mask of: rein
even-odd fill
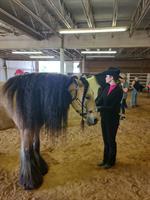
[[[83,112],[85,108],[86,111],[86,107],[84,106],[85,96],[87,92],[88,87],[86,87],[87,83],[86,85],[83,80],[84,78],[81,77],[80,79],[84,85],[84,90],[82,100],[81,102],[80,100],[77,96],[78,92],[78,88],[79,88],[77,81],[74,81],[74,82],[76,86],[75,90],[75,94],[73,98],[72,96],[72,102],[75,101],[80,105],[82,106],[82,111],[80,112],[79,110],[75,109],[76,112],[80,114],[81,117],[82,115],[82,118],[86,116],[87,114],[87,112]]]
[[[80,112],[79,110],[75,109],[76,112],[80,114],[80,116],[86,116],[87,114],[87,112]],[[76,97],[71,101],[75,101],[76,100],[79,105],[82,105],[82,103],[78,97],[77,98],[77,94]],[[87,109],[86,108],[83,103],[83,109]]]
[[[75,101],[82,107],[81,112],[78,110],[74,108],[77,113],[79,113],[82,118],[81,123],[83,129],[84,127],[84,119],[87,115],[87,113],[91,113],[94,111],[90,111],[86,112],[86,108],[84,104],[85,100],[86,94],[88,90],[89,85],[85,78],[81,77],[80,79],[84,86],[84,90],[83,94],[82,101],[77,97],[78,89],[78,85],[76,81],[75,80],[76,86],[75,95],[72,99],[72,102]]]
[[[92,112],[94,111],[90,110],[87,112],[81,112],[78,110],[74,108],[76,112],[80,114],[81,117],[83,115],[84,118],[87,114],[88,113],[94,113]],[[78,97],[73,100],[76,100],[79,104],[80,106],[82,103]],[[86,108],[83,104],[84,109],[86,109]]]
[[[84,77],[81,77],[80,79],[84,85],[84,90],[82,100],[82,114],[81,112],[82,116],[81,114],[82,118],[81,123],[82,129],[84,129],[84,118],[83,120],[84,116],[84,113],[83,115],[84,112],[83,113],[84,110],[84,105],[85,97],[89,87],[89,85],[87,81]]]

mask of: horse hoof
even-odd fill
[[[40,175],[37,175],[33,180],[33,176],[32,179],[30,176],[30,179],[26,179],[25,177],[21,176],[20,177],[20,182],[19,180],[20,184],[21,185],[22,185],[25,190],[31,190],[39,188],[43,182],[43,177],[40,173]]]

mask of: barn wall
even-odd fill
[[[36,66],[35,61],[12,61],[14,60],[10,61],[11,60],[7,61],[9,60],[6,61],[7,71],[7,75],[8,77],[6,78],[9,78],[13,76],[14,76],[16,69],[21,69],[25,72],[32,72],[37,70],[35,70]],[[5,72],[3,67],[4,63],[3,59],[0,59],[0,81],[4,81],[6,80],[5,76]]]
[[[35,68],[35,62],[33,61],[6,61],[7,68],[8,74],[8,78],[14,76],[16,69],[21,69],[25,72],[33,72]]]
[[[109,67],[112,66],[116,66],[120,68],[122,72],[127,73],[150,73],[150,60],[129,60],[131,61],[123,60],[105,60],[101,61],[85,61],[85,73],[98,73],[103,71]]]
[[[73,64],[75,63],[71,62],[67,61],[69,62],[65,62],[66,66],[66,74],[69,73],[73,73]]]

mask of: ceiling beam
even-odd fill
[[[139,49],[135,48],[130,49],[128,52],[127,50],[127,55],[132,55]]]
[[[36,4],[35,0],[31,0],[35,11],[37,16],[40,16],[38,8]]]
[[[133,49],[129,49],[125,55],[124,53],[124,56],[129,57],[137,58],[138,57],[143,57],[143,58],[147,56],[148,54],[149,56],[149,52],[150,48],[131,48]]]
[[[146,31],[149,37],[150,37],[150,23],[148,23],[144,28]]]
[[[87,23],[89,28],[95,28],[94,18],[91,6],[91,4],[90,0],[81,0],[82,5],[84,12],[84,13],[86,17]]]
[[[129,29],[129,33],[130,37],[132,36],[136,28],[138,28],[139,25],[142,21],[144,17],[148,12],[150,8],[150,0],[139,0],[137,7],[132,16],[130,25]]]
[[[147,35],[145,31],[136,31],[134,35],[130,38],[128,34],[128,32],[116,33],[113,38],[112,38],[110,33],[97,34],[96,38],[95,39],[91,38],[91,35],[81,35],[78,39],[72,35],[68,35],[64,37],[64,48],[69,49],[84,49],[105,48],[131,48],[150,47],[150,37],[147,37]],[[0,49],[14,49],[14,47],[17,49],[23,49],[21,48],[28,49],[26,48],[34,49],[32,48],[38,49],[47,48],[59,49],[61,46],[61,39],[55,36],[53,36],[46,40],[39,41],[28,38],[28,39],[22,36],[17,36],[19,37],[8,37],[10,38],[5,37],[0,39]]]
[[[115,57],[120,57],[122,54],[124,50],[124,48],[121,48],[117,50],[117,53]]]
[[[116,27],[117,23],[118,13],[118,0],[114,0],[113,9],[112,23],[112,27]]]
[[[21,0],[11,0],[15,3],[20,7],[27,13],[40,23],[46,28],[59,37],[61,37],[59,34],[55,29],[54,31],[54,28],[49,25],[45,22],[38,16],[34,13],[27,7],[21,2],[19,1]]]
[[[148,22],[148,24],[143,28],[146,29],[150,29],[150,22]]]
[[[15,28],[10,27],[12,26],[6,25],[6,23],[4,23],[4,22],[0,20],[0,29],[1,29],[9,33],[13,33],[16,32]]]
[[[10,6],[13,12],[16,17],[18,16],[16,9],[12,1],[9,1]]]
[[[37,39],[44,39],[44,36],[32,28],[21,21],[12,15],[7,12],[1,8],[0,9],[0,14],[1,20],[2,20],[7,23],[11,25],[12,27],[12,25],[18,29]]]
[[[56,14],[57,16],[67,28],[72,28],[72,26],[66,19],[63,13],[58,9],[53,1],[54,0],[45,0],[47,3],[53,10]]]
[[[80,55],[81,58],[83,56],[79,50],[75,49],[74,50],[75,52]]]
[[[68,51],[70,50],[64,49],[65,53],[65,55],[71,58],[72,60],[74,56],[70,51]]]
[[[63,0],[58,0],[59,2],[60,10],[57,8],[53,0],[45,0],[45,1],[47,4],[48,5],[51,7],[56,14],[59,19],[68,29],[73,28],[76,26],[74,22],[75,20],[73,19],[71,14],[66,7]],[[79,36],[77,35],[74,36],[77,38],[79,38]]]
[[[61,13],[62,13],[65,18],[69,23],[71,27],[75,27],[75,20],[72,15],[71,12],[70,13],[64,2],[64,0],[58,0],[60,8]]]
[[[136,54],[139,56],[143,55],[143,56],[147,54],[148,51],[149,53],[150,49],[150,48],[145,48],[145,49],[141,51],[138,53]]]
[[[145,31],[137,31],[134,35],[134,37],[129,38],[128,32],[115,33],[113,38],[111,37],[111,33],[109,33],[97,34],[95,39],[91,38],[91,36],[87,34],[88,35],[80,35],[80,38],[78,39],[74,38],[73,40],[73,37],[69,35],[64,37],[64,47],[69,49],[74,48],[78,49],[95,48],[121,48],[140,47],[150,47],[150,39],[147,35]]]
[[[57,58],[60,58],[60,52],[56,50],[52,49],[50,50],[49,50],[52,54],[54,56]]]

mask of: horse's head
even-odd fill
[[[72,105],[75,110],[82,116],[82,119],[86,120],[87,124],[90,125],[94,125],[96,124],[98,120],[97,115],[95,102],[94,98],[94,94],[89,85],[86,79],[82,77],[72,77],[73,81],[69,88],[70,93],[72,97]]]

